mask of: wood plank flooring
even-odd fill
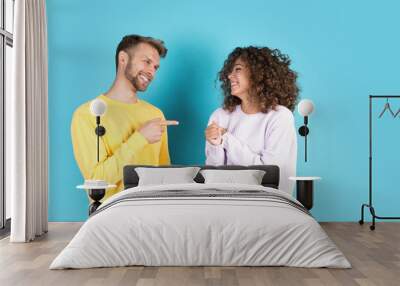
[[[400,285],[400,223],[379,222],[375,231],[370,231],[367,224],[361,226],[356,223],[321,223],[326,232],[342,251],[352,264],[353,268],[348,270],[336,269],[313,269],[282,267],[131,267],[76,270],[48,270],[49,264],[67,244],[80,227],[82,223],[50,223],[48,234],[31,243],[25,244],[10,244],[8,237],[0,241],[0,286],[35,285],[66,285],[70,286],[79,285],[107,285],[166,286],[197,285],[201,286],[224,285],[230,286],[295,285],[315,286],[320,285],[355,285],[368,286],[372,285],[383,286]]]

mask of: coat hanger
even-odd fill
[[[400,112],[400,107],[398,110],[394,115],[395,119],[397,116],[398,114],[399,116]]]
[[[388,99],[387,97],[387,102],[385,103],[384,108],[380,114],[379,117],[380,119],[386,111],[386,110],[390,110],[389,111],[394,118],[395,116],[395,115],[390,106],[390,104]],[[400,110],[397,113],[396,111],[396,115],[398,114]]]

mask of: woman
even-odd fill
[[[211,116],[205,133],[206,141],[206,165],[256,165],[260,164],[269,165],[278,165],[280,169],[280,189],[292,194],[293,184],[288,178],[296,174],[297,144],[293,113],[299,91],[296,82],[297,74],[289,68],[290,62],[289,58],[276,49],[272,50],[266,47],[255,47],[251,46],[243,48],[237,47],[228,57],[219,73],[219,78],[224,97],[223,107],[216,110]]]

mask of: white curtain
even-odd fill
[[[11,231],[10,242],[26,242],[30,241],[46,232],[48,228],[48,110],[48,96],[47,77],[48,73],[47,58],[47,30],[45,0],[16,0],[15,4],[14,33],[14,52],[13,93],[11,97],[7,98],[6,126],[6,181],[11,190]]]

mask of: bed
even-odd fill
[[[124,171],[124,180],[125,190],[113,196],[104,202],[95,213],[90,216],[72,240],[52,262],[49,269],[112,267],[136,265],[153,266],[272,266],[350,268],[350,264],[343,254],[307,210],[294,198],[278,189],[279,171],[278,166],[198,166],[203,170],[261,170],[265,171],[260,185],[229,183],[204,183],[204,178],[199,172],[192,183],[166,184],[143,186],[138,185],[139,177],[136,171],[140,166],[125,166]],[[177,169],[181,166],[171,166]]]

